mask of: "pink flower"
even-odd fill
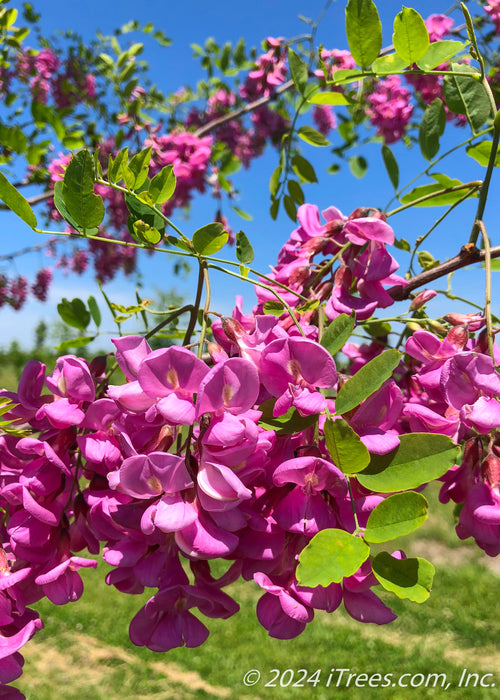
[[[407,125],[413,113],[413,107],[410,102],[410,92],[405,88],[401,86],[401,80],[399,76],[391,76],[385,79],[377,81],[374,92],[368,98],[370,106],[366,111],[373,125],[377,127],[377,135],[383,136],[386,144],[390,144],[399,140],[404,136]]]

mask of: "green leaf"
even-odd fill
[[[131,222],[132,226],[131,232],[133,236],[139,243],[143,243],[147,245],[156,245],[162,240],[162,234],[156,228],[141,220],[136,220]]]
[[[90,314],[82,300],[78,298],[74,298],[71,302],[67,298],[63,298],[57,307],[58,312],[63,321],[70,326],[83,330],[90,324]]]
[[[234,205],[233,204],[232,208],[235,213],[243,219],[247,221],[252,221],[253,219],[252,215],[238,207]]]
[[[149,187],[149,191],[152,197],[154,203],[161,204],[169,200],[175,191],[176,185],[176,178],[173,169],[173,165],[166,165],[163,169],[152,178]]]
[[[83,131],[75,131],[70,133],[66,134],[62,140],[63,147],[69,150],[77,150],[85,146],[85,140]]]
[[[335,92],[318,92],[308,98],[308,102],[315,104],[324,105],[344,106],[345,105],[351,104],[352,100],[349,100],[343,93],[339,92]]]
[[[303,126],[298,129],[297,133],[300,138],[304,141],[309,144],[317,147],[321,147],[331,145],[331,142],[326,139],[319,131],[314,128],[310,126]]]
[[[439,183],[423,185],[415,188],[402,197],[400,201],[404,204],[409,204],[424,196],[431,194],[436,193],[436,196],[415,204],[414,206],[424,207],[450,205],[462,199],[466,193],[466,188],[450,192],[444,192],[441,194],[437,194],[446,189],[463,184],[460,180],[455,179],[450,181],[445,185]]]
[[[325,423],[324,430],[325,440],[327,449],[335,465],[345,474],[354,474],[366,468],[370,461],[370,453],[359,437],[347,422],[343,419],[332,420],[327,418]]]
[[[333,357],[339,351],[340,351],[351,335],[356,323],[356,318],[354,310],[350,316],[343,313],[336,317],[324,331],[321,341],[321,345],[327,349]]]
[[[300,313],[308,313],[317,309],[320,304],[320,299],[311,299],[300,305],[296,307],[296,311]]]
[[[394,370],[400,362],[401,354],[397,349],[389,349],[371,360],[346,381],[339,391],[335,402],[336,414],[344,414],[354,408],[380,388],[385,381],[390,378]]]
[[[295,203],[290,195],[285,194],[283,200],[285,210],[290,219],[294,222],[296,221],[297,213],[297,208]]]
[[[333,84],[337,85],[346,84],[364,79],[367,75],[363,70],[357,69],[340,69],[333,74],[332,80]],[[329,83],[331,81],[326,81]]]
[[[392,53],[378,58],[372,65],[372,70],[378,75],[388,75],[402,71],[408,66],[408,62],[403,59],[396,53]]]
[[[399,56],[410,65],[417,62],[425,56],[429,47],[429,35],[424,21],[418,12],[411,8],[403,7],[402,11],[396,16],[394,23],[393,43],[396,51]]]
[[[449,109],[454,113],[466,115],[471,127],[474,132],[478,131],[491,115],[491,105],[484,87],[472,74],[479,75],[476,70],[465,64],[452,64],[450,74],[445,76],[443,84],[443,91],[446,103]],[[453,75],[453,71],[467,72],[471,73],[471,77],[457,75]]]
[[[384,163],[386,169],[392,184],[395,190],[397,190],[399,182],[399,167],[396,159],[390,147],[385,144],[382,147],[382,155]]]
[[[442,102],[440,98],[436,97],[426,108],[419,128],[419,143],[422,154],[427,160],[432,160],[439,150],[439,140],[444,132],[446,124],[446,113]]]
[[[36,215],[27,201],[24,197],[8,180],[1,172],[0,175],[0,200],[12,211],[27,224],[30,228],[35,229],[37,226],[37,222]]]
[[[64,341],[54,348],[59,352],[65,352],[69,349],[74,348],[79,348],[89,344],[90,343],[95,340],[96,336],[86,337],[80,337]]]
[[[270,179],[269,186],[271,197],[275,197],[279,188],[281,173],[282,175],[282,170],[281,166],[277,166],[273,172]]]
[[[63,181],[56,181],[54,187],[54,205],[66,222],[75,229],[81,233],[84,231],[74,218],[69,213],[62,195]],[[85,233],[92,234],[97,233],[98,229],[94,228],[85,231]]]
[[[418,260],[419,264],[424,270],[428,270],[433,268],[439,265],[439,260],[436,260],[432,254],[427,251],[423,250],[418,252]]]
[[[288,190],[290,195],[296,204],[300,206],[305,203],[305,197],[302,189],[299,183],[295,180],[289,179],[287,183]]]
[[[254,251],[252,246],[247,236],[243,231],[236,232],[236,256],[239,262],[245,265],[250,265],[254,259]]]
[[[123,170],[123,166],[128,167],[128,147],[119,151],[114,161],[110,155],[109,159],[108,170],[107,174],[110,182],[118,183],[120,180],[124,179]]]
[[[466,148],[467,155],[473,158],[482,166],[487,167],[489,160],[493,143],[491,140],[484,140]],[[500,167],[500,153],[497,151],[494,164],[496,167]]]
[[[356,178],[361,179],[367,173],[368,165],[366,159],[362,156],[354,156],[349,158],[348,162],[350,171]]]
[[[292,407],[283,415],[276,417],[273,416],[273,410],[276,400],[270,399],[262,404],[258,409],[262,412],[262,416],[259,421],[259,426],[266,430],[274,430],[277,436],[290,435],[299,433],[316,424],[318,420],[318,414],[305,416],[301,416],[296,409]]]
[[[300,94],[304,94],[308,79],[308,71],[306,63],[300,58],[296,52],[289,48],[288,51],[288,61],[292,79],[296,88]]]
[[[270,207],[270,215],[273,220],[276,220],[278,215],[280,203],[280,199],[274,199]]]
[[[411,252],[412,248],[410,244],[406,239],[402,238],[398,239],[395,239],[394,244],[394,246],[398,249],[403,250],[407,252]]]
[[[166,236],[166,242],[171,245],[187,252],[193,253],[193,249],[187,243],[187,242],[182,239],[172,236]]]
[[[128,164],[129,168],[132,172],[134,176],[134,182],[132,186],[136,190],[142,187],[148,176],[152,147],[150,146],[131,158]]]
[[[360,67],[369,67],[379,55],[382,45],[382,27],[377,9],[372,0],[349,0],[346,9],[346,31],[349,48],[353,58]]]
[[[319,585],[326,587],[333,582],[340,583],[343,578],[353,575],[366,560],[370,552],[369,548],[362,539],[343,530],[330,528],[322,530],[315,535],[299,555],[299,563],[296,573],[298,584],[309,587],[315,587]]]
[[[102,198],[94,193],[94,163],[91,155],[86,149],[78,153],[72,158],[67,167],[63,181],[61,193],[68,213],[81,229],[86,231],[98,227],[104,217],[104,206]]]
[[[263,308],[263,313],[268,315],[272,315],[280,317],[284,313],[285,309],[282,303],[278,301],[273,300],[269,300],[264,303]]]
[[[132,194],[127,193],[124,198],[127,207],[131,215],[130,219],[127,223],[131,235],[134,235],[133,224],[136,221],[142,221],[158,231],[163,235],[165,231],[165,222],[161,214],[157,211],[152,203],[148,204],[139,198],[147,196],[151,197],[147,190],[148,184],[147,182],[142,186],[147,188],[145,191]]]
[[[446,62],[466,48],[467,44],[459,41],[447,40],[443,40],[430,43],[429,47],[425,55],[419,60],[417,62],[418,67],[425,71],[431,70],[435,68],[439,65]]]
[[[193,246],[196,252],[203,256],[216,254],[226,244],[229,236],[227,231],[225,231],[221,223],[214,222],[197,229],[194,233],[192,239]]]
[[[424,558],[397,559],[386,552],[381,552],[372,561],[373,572],[380,584],[387,590],[396,594],[399,598],[412,600],[413,602],[422,603],[429,597],[435,572],[434,566]]]
[[[89,310],[96,327],[99,327],[101,323],[101,314],[99,308],[95,299],[93,296],[89,296],[87,302]]]
[[[311,163],[301,155],[297,154],[292,157],[292,169],[296,174],[302,181],[310,184],[318,182],[316,174],[314,169]]]
[[[368,322],[362,325],[363,329],[370,335],[374,338],[382,338],[386,339],[391,331],[391,327],[390,323],[382,321],[376,321],[374,322]],[[370,319],[373,321],[374,319]]]
[[[428,508],[428,502],[422,494],[412,491],[402,493],[398,493],[388,497],[378,504],[369,515],[364,535],[365,542],[378,543],[389,541],[408,534],[419,528],[427,520]]]
[[[440,434],[420,433],[401,434],[399,446],[386,455],[372,455],[370,464],[366,470],[357,476],[360,483],[367,488],[374,491],[391,493],[416,488],[442,476],[455,464],[458,454],[458,448],[449,437]]]
[[[0,142],[4,149],[14,151],[19,154],[23,153],[27,150],[28,142],[27,136],[24,133],[20,127],[7,127],[0,124]]]

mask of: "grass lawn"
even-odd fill
[[[318,614],[300,637],[286,641],[271,639],[257,622],[254,608],[261,591],[252,583],[236,583],[228,590],[242,606],[239,613],[228,620],[204,620],[211,631],[208,641],[197,649],[177,649],[163,655],[132,646],[128,638],[128,622],[150,594],[128,597],[103,583],[107,567],[102,563],[97,571],[83,570],[86,590],[80,602],[59,608],[43,600],[37,606],[46,625],[23,650],[26,661],[22,678],[16,684],[30,700],[146,700],[234,698],[323,699],[340,696],[359,700],[378,698],[493,698],[496,688],[475,687],[472,675],[468,688],[456,687],[465,669],[480,676],[491,673],[483,682],[500,684],[500,620],[497,616],[499,574],[491,567],[497,563],[482,555],[476,547],[449,536],[446,523],[451,523],[451,509],[442,515],[430,518],[421,530],[421,537],[405,538],[404,547],[408,555],[427,556],[437,567],[432,597],[422,605],[401,601],[389,594],[381,595],[400,617],[389,626],[356,624],[342,609],[332,614]],[[337,687],[340,672],[330,670],[344,668],[355,674],[393,674],[382,688],[383,679],[373,676],[371,688],[364,676],[346,686],[347,671]],[[244,674],[253,668],[261,673],[261,680],[250,688],[243,685]],[[422,674],[411,679],[416,687],[403,688],[392,685],[402,674]],[[425,687],[427,674],[446,674],[447,691],[432,676]],[[401,681],[411,685],[409,675]]]

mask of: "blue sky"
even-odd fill
[[[150,0],[146,5],[126,0],[107,2],[100,0],[83,0],[77,4],[61,0],[34,1],[35,10],[42,12],[41,29],[44,34],[71,28],[78,31],[88,42],[98,29],[106,35],[129,20],[152,21],[173,40],[173,46],[163,49],[147,44],[144,56],[152,66],[151,75],[165,94],[185,84],[193,84],[203,76],[192,58],[191,43],[202,43],[211,35],[220,43],[230,40],[234,43],[243,35],[248,46],[257,45],[267,36],[295,36],[304,32],[305,25],[296,18],[300,13],[315,18],[324,7],[324,0],[258,0],[244,4],[220,0],[210,3],[195,0],[185,3]],[[326,175],[326,169],[332,161],[329,149],[316,149],[305,146],[304,153],[315,165],[321,184],[306,187],[306,200],[323,209],[333,204],[347,214],[358,206],[375,206],[383,208],[392,195],[392,188],[380,161],[380,144],[372,144],[362,151],[369,163],[368,174],[361,180],[354,179],[345,167],[338,176]],[[270,151],[246,172],[238,173],[236,183],[241,191],[239,206],[253,214],[253,222],[244,222],[233,215],[230,220],[234,229],[243,228],[251,240],[257,253],[255,266],[266,271],[294,226],[284,214],[274,223],[268,215],[269,198],[268,187],[269,176],[276,164],[276,151]],[[91,278],[66,277],[57,273],[48,304],[31,302],[21,314],[2,308],[3,320],[1,346],[16,338],[26,345],[32,343],[34,325],[41,319],[53,319],[55,306],[62,296],[71,297],[98,293]],[[442,259],[455,254],[462,242],[466,242],[474,214],[475,204],[471,202],[450,219],[427,247]],[[178,280],[171,275],[171,267],[161,255],[152,260],[144,256],[141,266],[145,295],[154,294],[154,287],[174,287],[188,298],[193,280]],[[412,242],[428,228],[443,208],[412,210],[389,220],[397,235]],[[346,48],[344,24],[344,2],[332,2],[318,33],[318,42],[329,48]],[[248,285],[243,288],[226,277],[213,279],[214,309],[228,313],[232,307],[235,294],[244,293],[248,310],[253,305],[253,289]],[[5,215],[5,231],[0,240],[0,255],[41,241],[27,230],[12,217]],[[194,199],[190,220],[174,217],[187,235],[213,218],[215,205],[207,196]],[[470,296],[481,304],[483,286],[482,273],[476,269],[463,271],[455,277],[454,290],[457,295]],[[402,167],[401,182],[408,181],[427,166],[415,148],[410,152],[400,143],[394,149]],[[461,156],[445,163],[439,171],[466,180],[481,178],[483,171],[472,159]],[[394,16],[401,10],[401,2],[385,0],[378,3],[384,29],[384,44],[390,44]],[[113,301],[125,304],[135,302],[134,284],[120,277],[108,289]],[[39,253],[17,260],[15,271],[29,275],[46,261]],[[491,202],[485,218],[495,245],[496,218],[492,203],[498,200],[498,180],[493,178]],[[447,4],[426,1],[411,3],[425,18],[433,12],[446,10]],[[443,150],[468,137],[466,129],[448,129]],[[435,314],[444,313],[447,307],[435,306]],[[404,273],[408,257],[399,257]],[[494,299],[494,313],[500,312]]]

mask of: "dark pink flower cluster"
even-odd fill
[[[0,567],[4,575],[0,598],[4,615],[0,622],[5,654],[0,660],[0,683],[17,678],[23,661],[18,651],[42,624],[28,606],[45,596],[58,605],[79,599],[83,587],[78,570],[96,563],[77,554],[85,550],[98,555],[102,542],[104,560],[113,567],[106,582],[125,593],[155,592],[130,622],[131,641],[157,651],[202,644],[209,632],[197,614],[224,619],[237,612],[238,605],[223,589],[239,577],[256,582],[264,592],[257,605],[257,617],[271,636],[283,639],[300,635],[317,610],[334,611],[342,603],[355,620],[385,624],[396,617],[372,590],[377,583],[368,559],[355,574],[324,587],[301,586],[296,575],[299,554],[317,533],[331,527],[358,534],[386,494],[370,492],[338,469],[325,446],[325,417],[335,414],[335,394],[343,381],[329,352],[317,342],[311,311],[300,316],[301,328],[260,311],[268,297],[258,288],[259,304],[252,315],[243,314],[238,304],[232,315],[215,321],[208,365],[187,348],[175,346],[155,351],[139,336],[115,338],[116,359],[127,380],[124,385],[106,386],[103,357],[90,363],[70,355],[59,358],[53,373],[45,377],[45,366],[33,360],[26,366],[16,393],[0,392],[16,405],[6,415],[17,429],[29,428],[29,435],[0,435],[0,505],[7,514],[1,533]],[[476,342],[468,334],[483,327],[483,317],[452,314],[447,318],[454,327],[443,340],[426,331],[415,332],[406,345],[409,361],[369,397],[343,416],[372,454],[384,455],[397,448],[402,432],[434,432],[467,441],[463,461],[443,476],[442,499],[463,503],[458,529],[459,537],[473,537],[488,554],[500,554],[500,448],[493,432],[500,426],[500,382],[482,332]],[[273,275],[299,293],[325,303],[329,319],[354,310],[361,321],[392,300],[383,286],[403,282],[394,276],[395,263],[386,248],[394,235],[380,213],[361,208],[346,218],[334,206],[324,212],[326,223],[321,225],[317,208],[304,204],[299,210],[299,224],[283,248]],[[382,350],[381,344],[357,347],[347,342],[343,349],[352,375]],[[216,558],[227,562],[227,572],[215,579],[209,563]],[[418,296],[414,304],[425,303],[435,294],[430,290]],[[288,416],[307,423],[287,428]],[[318,265],[313,259],[319,251],[328,257]],[[296,296],[287,294],[290,305],[297,309]],[[338,268],[333,272],[330,261],[337,256]]]
[[[337,122],[335,115],[331,106],[327,105],[316,105],[313,110],[312,114],[313,120],[317,128],[323,135],[327,136],[330,132],[332,130],[336,128]]]
[[[489,15],[495,26],[495,30],[497,34],[500,34],[500,0],[490,0],[484,7],[485,12]]]
[[[411,102],[411,94],[408,89],[402,86],[400,77],[395,75],[376,82],[373,92],[368,97],[369,106],[366,111],[372,124],[377,128],[377,135],[383,136],[385,143],[390,144],[402,139],[413,112],[413,106]]]
[[[41,268],[37,273],[35,281],[32,285],[31,290],[34,296],[40,301],[46,301],[50,284],[51,283],[53,274],[51,268]]]
[[[240,88],[240,94],[246,101],[252,101],[261,97],[267,97],[273,93],[276,87],[284,83],[287,77],[288,68],[286,62],[286,49],[282,38],[274,38],[268,37],[266,40],[268,50],[256,60],[256,68],[250,71],[244,83]]]
[[[21,309],[27,298],[29,290],[29,283],[25,276],[19,275],[9,279],[6,275],[0,274],[0,307],[6,304],[10,305],[15,310]]]
[[[249,167],[251,161],[263,153],[266,143],[279,144],[283,135],[289,127],[289,122],[276,110],[271,108],[267,105],[263,105],[252,111],[250,118],[250,125],[248,126],[240,119],[232,119],[223,123],[213,130],[215,141],[225,144],[231,153],[242,162],[244,167]],[[186,126],[200,126],[211,122],[226,115],[236,108],[236,94],[221,89],[208,99],[206,108],[203,113],[194,107],[189,113],[186,122]]]
[[[382,624],[395,617],[370,589],[377,583],[368,564],[341,584],[312,588],[300,586],[295,577],[298,552],[324,527],[340,527],[353,532],[351,497],[357,501],[362,523],[379,500],[358,491],[349,494],[345,476],[334,466],[322,442],[311,448],[312,429],[281,436],[259,424],[262,402],[271,403],[274,415],[281,415],[293,406],[303,415],[318,414],[328,405],[320,389],[334,390],[338,378],[334,361],[327,351],[312,340],[288,336],[273,317],[257,316],[247,330],[235,319],[227,319],[217,331],[221,344],[211,368],[181,346],[152,351],[145,340],[136,336],[115,339],[117,361],[128,379],[125,385],[108,387],[106,395],[96,394],[103,366],[71,356],[59,357],[53,374],[45,378],[45,366],[33,360],[25,367],[17,393],[1,392],[18,406],[7,414],[19,426],[29,426],[38,437],[0,437],[0,504],[9,514],[2,533],[3,585],[0,595],[5,614],[1,621],[6,654],[0,661],[0,677],[7,683],[20,673],[19,649],[42,624],[26,606],[46,595],[55,605],[77,600],[83,590],[78,568],[95,566],[95,561],[75,554],[85,548],[95,555],[104,541],[104,559],[114,567],[106,581],[123,592],[138,593],[149,587],[158,590],[131,621],[131,641],[157,651],[202,644],[209,632],[193,611],[197,610],[206,616],[226,618],[235,613],[239,605],[221,589],[238,577],[255,580],[265,592],[258,605],[258,618],[273,637],[289,638],[301,633],[317,609],[333,611],[343,602],[354,619]],[[209,560],[223,558],[230,566],[220,580],[212,577]],[[180,563],[188,562],[191,576]]]
[[[54,102],[59,109],[70,107],[76,103],[80,103],[84,100],[95,100],[97,92],[97,83],[94,75],[86,72],[79,60],[74,56],[67,58],[63,65],[63,71],[59,72],[53,86],[52,91]]]
[[[164,205],[165,214],[169,215],[174,207],[186,207],[191,200],[194,191],[204,192],[213,141],[211,135],[200,138],[194,134],[186,131],[181,131],[160,135],[153,133],[146,139],[145,146],[152,146],[151,174],[154,175],[167,165],[173,165],[177,181],[176,190],[173,199]]]
[[[348,70],[356,68],[356,64],[349,51],[336,49],[330,50],[326,49],[322,49],[320,54],[321,60],[324,64],[327,71],[327,76],[330,80],[338,70]],[[324,72],[320,69],[316,69],[313,74],[320,80],[324,81]],[[341,89],[339,86],[337,90]]]
[[[28,48],[18,54],[17,61],[17,76],[21,81],[28,82],[33,99],[45,105],[51,96],[57,108],[65,108],[85,99],[92,100],[96,95],[96,81],[94,76],[86,72],[77,58],[72,55],[62,64],[56,53],[50,48],[46,47],[37,52]]]
[[[288,287],[293,293],[285,291],[277,286],[273,287],[292,308],[300,307],[303,303],[296,295],[301,294],[327,302],[325,311],[329,319],[355,310],[357,320],[368,319],[377,308],[386,308],[394,302],[384,287],[405,284],[405,280],[394,274],[399,265],[386,248],[394,243],[394,234],[381,212],[372,209],[358,208],[348,218],[333,206],[322,212],[326,223],[321,223],[318,210],[314,205],[305,204],[298,208],[297,218],[300,224],[278,254],[278,261],[270,276],[278,282]],[[277,299],[273,293],[259,287],[256,292],[260,305],[255,309],[261,313],[264,302]],[[284,323],[290,326],[291,320],[286,313],[283,317]],[[317,263],[315,257],[319,252],[325,258]]]
[[[412,432],[436,432],[448,435],[458,442],[466,441],[461,465],[453,468],[442,478],[443,484],[440,495],[441,502],[453,501],[462,505],[456,533],[462,540],[472,536],[478,545],[490,556],[500,555],[500,452],[496,432],[500,426],[500,378],[494,365],[500,361],[500,349],[494,345],[495,363],[489,354],[484,330],[476,340],[469,340],[469,325],[478,330],[484,324],[484,320],[475,315],[463,318],[464,324],[455,326],[443,340],[426,331],[420,331],[413,334],[406,344],[406,353],[418,361],[418,368],[408,388],[403,414]],[[452,317],[451,321],[460,321]]]

